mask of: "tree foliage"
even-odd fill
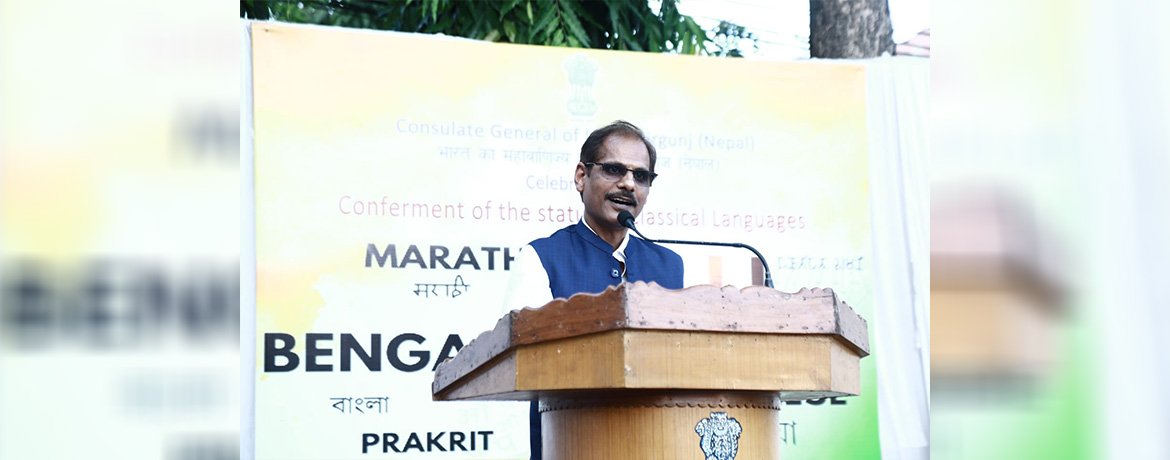
[[[244,18],[374,29],[422,33],[438,33],[496,42],[570,47],[692,54],[739,56],[739,52],[713,40],[691,17],[679,13],[676,0],[663,0],[658,11],[654,11],[643,1],[613,0],[509,0],[487,1],[433,0],[392,0],[262,1],[242,0],[240,15]],[[747,38],[742,30],[723,27],[722,32],[737,31],[740,38]],[[709,43],[716,43],[718,50],[708,50]]]
[[[716,56],[737,57],[745,57],[740,49],[744,41],[749,42],[753,49],[758,50],[758,38],[755,34],[750,32],[744,27],[724,20],[713,30],[714,34],[712,41],[716,48],[711,54]]]

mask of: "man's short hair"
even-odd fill
[[[632,124],[623,120],[617,120],[592,132],[582,145],[580,156],[580,163],[598,162],[601,147],[606,139],[612,135],[622,136],[640,140],[645,144],[649,154],[649,171],[654,171],[656,160],[656,150],[639,128]]]

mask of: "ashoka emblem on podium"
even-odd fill
[[[726,412],[711,412],[710,417],[699,421],[695,428],[696,433],[700,436],[700,447],[706,456],[706,460],[731,460],[735,458],[738,448],[738,439],[742,431],[742,427],[736,419],[728,417]]]

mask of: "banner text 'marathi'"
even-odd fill
[[[365,257],[365,267],[376,267],[406,268],[415,267],[425,269],[435,269],[439,267],[450,270],[457,270],[466,266],[478,270],[509,270],[511,262],[516,258],[511,253],[512,247],[481,247],[476,250],[469,246],[462,247],[456,256],[448,246],[436,245],[429,245],[426,258],[418,245],[410,244],[399,259],[396,244],[388,244],[380,250],[375,243],[369,243],[366,248]],[[497,259],[502,262],[497,265]]]

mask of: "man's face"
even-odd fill
[[[625,174],[622,178],[615,180],[607,179],[598,165],[589,168],[579,163],[576,170],[575,179],[576,188],[582,194],[587,222],[599,232],[598,226],[616,229],[622,227],[616,218],[622,210],[628,210],[634,217],[638,216],[647,199],[649,187],[635,182],[632,171]],[[597,163],[615,163],[620,164],[631,170],[640,169],[650,170],[649,153],[644,143],[636,138],[617,135],[611,135],[603,142]]]

